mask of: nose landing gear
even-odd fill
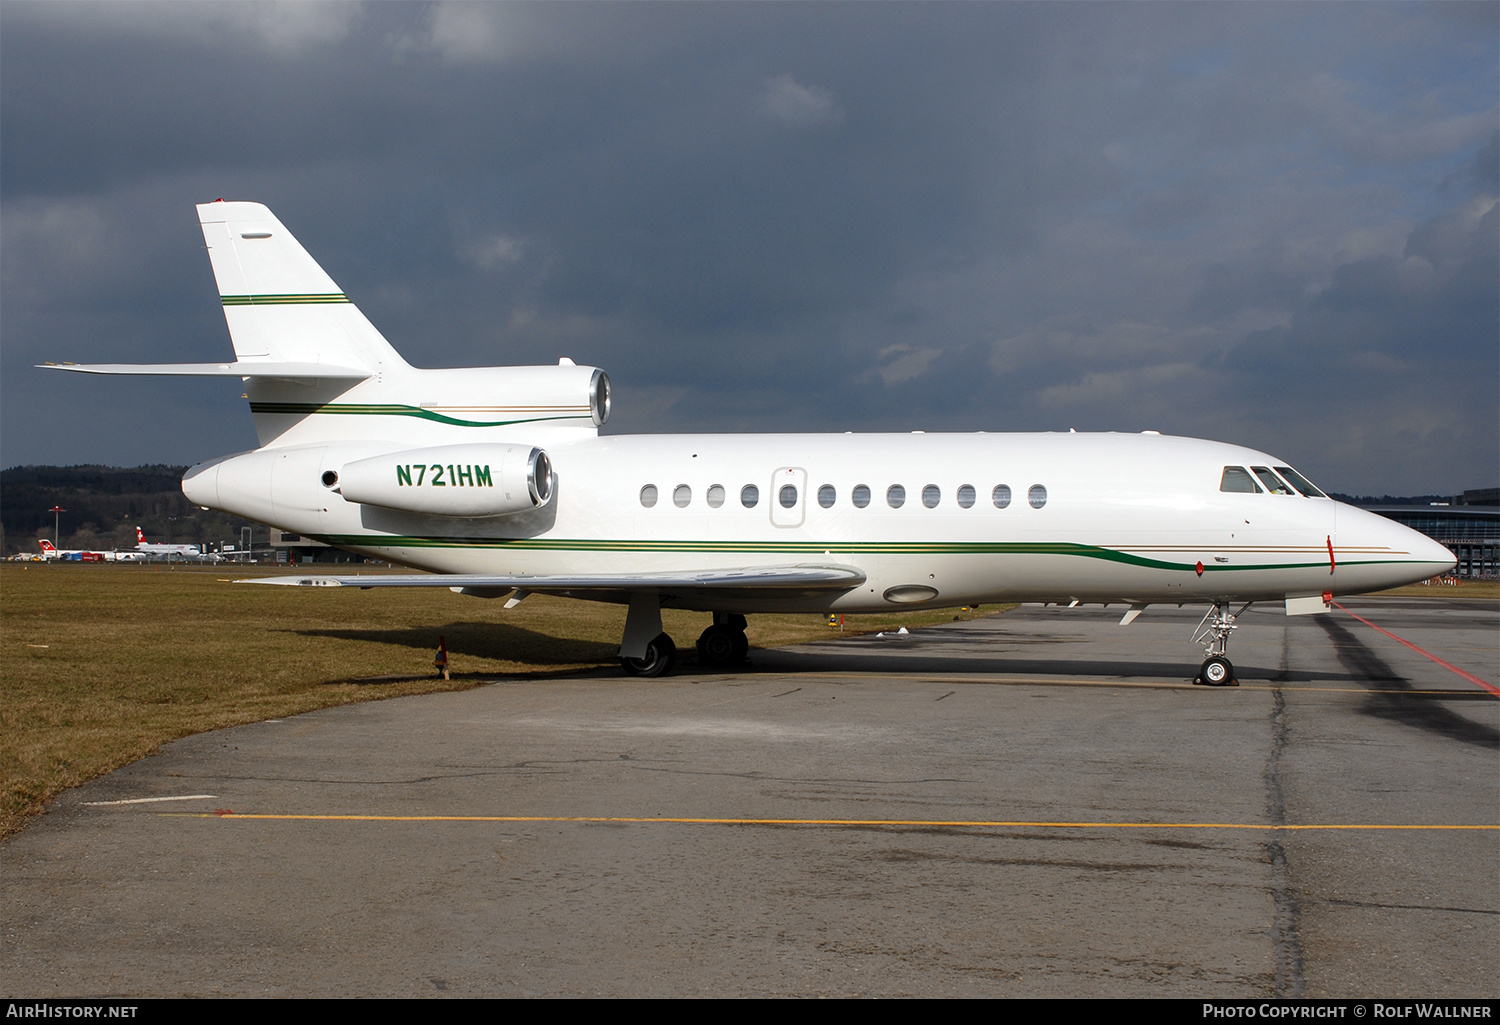
[[[1248,601],[1236,612],[1231,615],[1229,602],[1215,602],[1200,622],[1193,636],[1193,643],[1203,643],[1206,657],[1193,681],[1194,685],[1221,686],[1239,686],[1239,681],[1235,678],[1233,665],[1226,656],[1228,635],[1236,628],[1235,622],[1253,603]]]

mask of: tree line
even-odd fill
[[[17,466],[0,471],[0,547],[6,555],[21,551],[37,551],[37,538],[53,536],[54,516],[49,510],[58,505],[66,511],[60,515],[60,548],[130,549],[136,546],[135,526],[139,524],[152,542],[205,544],[239,543],[241,527],[251,525],[256,540],[264,544],[267,538],[265,526],[217,511],[205,511],[187,501],[179,486],[186,466],[155,464],[127,468],[98,465],[56,466]]]

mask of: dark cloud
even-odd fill
[[[1485,483],[1495,464],[1494,212],[1496,43],[1446,8],[1223,5],[11,4],[0,6],[0,177],[4,462],[190,460],[253,444],[243,410],[215,384],[84,382],[27,369],[39,360],[205,359],[229,350],[190,206],[219,195],[267,202],[406,356],[421,365],[554,361],[560,354],[607,367],[619,386],[615,427],[623,430],[1158,429],[1265,444],[1344,491],[1438,491]],[[1431,416],[1391,417],[1388,411],[1435,387],[1448,397]],[[1423,439],[1468,438],[1469,455]]]

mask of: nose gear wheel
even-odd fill
[[[1193,636],[1193,643],[1202,643],[1207,657],[1192,682],[1197,685],[1230,687],[1239,685],[1233,665],[1226,656],[1228,636],[1236,627],[1235,622],[1253,603],[1248,601],[1237,611],[1231,614],[1229,602],[1215,602],[1200,622]]]

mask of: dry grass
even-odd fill
[[[1500,581],[1492,580],[1457,580],[1452,584],[1419,584],[1378,592],[1378,596],[1405,597],[1500,599]]]
[[[313,589],[234,586],[227,580],[256,573],[254,568],[0,564],[0,645],[4,645],[0,695],[1,836],[11,835],[57,793],[147,755],[165,742],[195,733],[357,701],[470,687],[497,675],[559,673],[616,666],[624,607],[533,596],[514,609],[437,589]],[[750,616],[749,638],[753,647],[773,647],[834,635],[820,616]],[[997,606],[974,612],[923,612],[847,618],[846,634],[992,615]],[[706,614],[666,610],[663,625],[687,649],[710,619]],[[432,661],[439,634],[447,638],[453,681],[434,679]]]

